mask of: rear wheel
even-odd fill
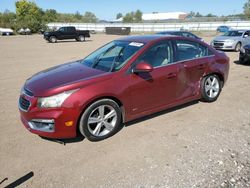
[[[57,42],[57,38],[55,36],[51,36],[49,39],[50,42],[52,43],[56,43]]]
[[[222,82],[217,75],[213,74],[212,74],[203,78],[202,82],[201,83],[201,91],[202,99],[206,102],[212,102],[216,101],[220,94],[222,87]]]
[[[85,36],[81,35],[78,36],[78,41],[82,42],[85,41]]]
[[[240,51],[241,47],[242,46],[240,42],[238,42],[235,47],[235,51],[238,52]]]
[[[121,112],[119,106],[113,100],[107,99],[104,99],[97,101],[90,105],[85,111],[82,115],[79,126],[80,132],[81,134],[91,141],[100,141],[109,137],[113,135],[119,131],[121,127]]]

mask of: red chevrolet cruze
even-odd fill
[[[229,58],[222,52],[217,51],[205,43],[198,40],[188,38],[173,36],[149,35],[151,36],[133,36],[120,39],[109,43],[100,48],[82,60],[57,66],[38,73],[27,80],[21,91],[21,95],[19,101],[19,106],[22,122],[28,130],[43,137],[56,138],[67,138],[76,137],[78,131],[91,141],[99,141],[114,135],[121,127],[123,123],[147,115],[178,105],[194,100],[201,99],[208,102],[212,102],[217,99],[223,86],[227,79],[229,70]]]

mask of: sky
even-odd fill
[[[82,0],[33,0],[37,5],[43,9],[54,9],[58,12],[65,13],[74,13],[78,11],[82,14],[87,11],[93,12],[100,19],[110,20],[114,20],[117,13],[121,12],[123,14],[140,9],[143,13],[162,12],[184,12],[189,13],[190,11],[199,12],[204,15],[210,13],[221,16],[222,15],[237,14],[243,12],[243,5],[248,0],[122,0]],[[15,11],[15,0],[0,0],[0,13],[7,9],[11,11]]]

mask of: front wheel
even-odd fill
[[[52,43],[56,43],[57,42],[57,38],[55,36],[51,36],[49,39],[50,42]]]
[[[79,126],[80,132],[81,134],[91,141],[100,141],[109,137],[113,135],[119,131],[121,127],[121,113],[120,108],[117,104],[117,103],[112,100],[108,99],[104,99],[97,101],[90,105],[85,111],[82,115]]]
[[[212,74],[203,78],[201,84],[201,93],[203,101],[208,102],[212,102],[216,101],[220,94],[222,87],[222,82],[217,75],[213,74]]]
[[[235,47],[235,51],[238,52],[240,51],[241,47],[242,46],[240,42],[238,42]]]

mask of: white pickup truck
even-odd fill
[[[8,28],[0,28],[0,35],[13,35],[14,33],[12,29]]]

